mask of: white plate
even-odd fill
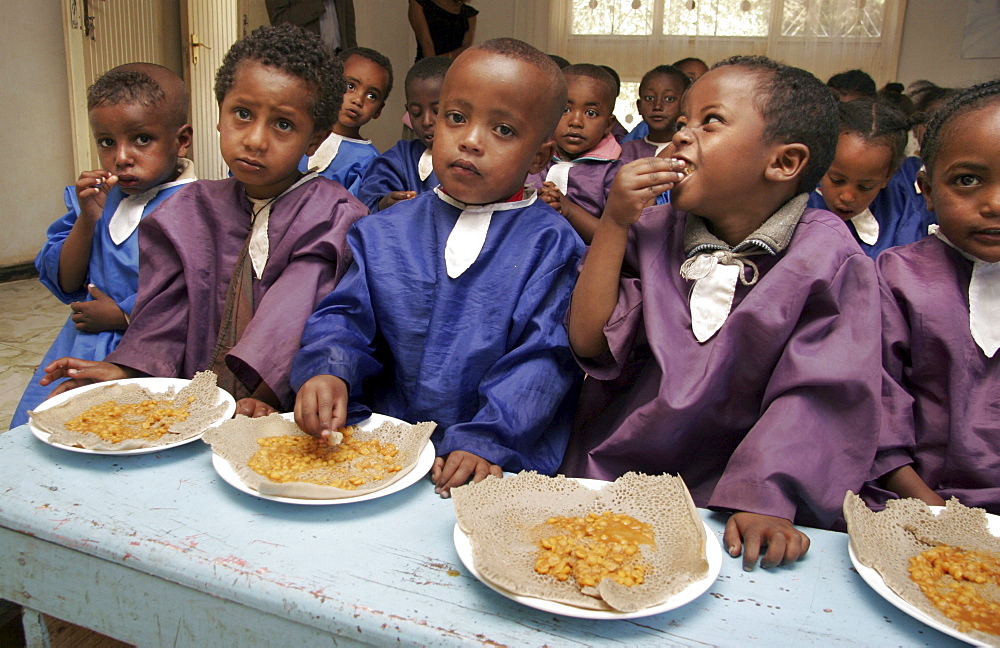
[[[622,620],[650,616],[673,610],[690,602],[702,595],[718,577],[722,562],[722,551],[713,531],[703,522],[705,529],[705,552],[709,570],[703,577],[691,583],[684,589],[660,604],[632,612],[587,609],[549,600],[517,594],[497,586],[483,578],[475,567],[470,537],[463,531],[458,523],[455,524],[453,536],[456,550],[462,562],[471,574],[493,590],[506,597],[523,605],[547,612],[577,618],[599,620]],[[610,482],[600,480],[579,478],[575,480],[591,489],[596,490]]]
[[[851,561],[858,573],[872,589],[893,605],[915,619],[946,634],[976,646],[984,646],[988,645],[928,615],[903,599],[885,583],[882,577],[876,570],[861,563],[853,550],[852,546],[848,542],[848,550]],[[1000,516],[986,514],[989,530],[991,534],[1000,536]],[[936,515],[945,508],[940,506],[931,506],[930,508]]]
[[[416,464],[406,475],[382,489],[354,497],[331,499],[307,499],[268,495],[262,494],[246,485],[228,461],[213,452],[212,459],[213,466],[220,477],[230,485],[243,492],[262,499],[286,503],[309,505],[329,505],[346,504],[380,498],[400,491],[417,482],[429,472],[435,459],[435,447],[429,439],[421,451]],[[357,425],[363,430],[373,430],[386,422],[397,424],[406,424],[406,422],[395,418],[379,414],[372,414],[372,416]],[[288,413],[281,415],[286,419],[293,420],[293,414]]]
[[[82,393],[98,387],[116,384],[137,384],[155,393],[164,393],[171,387],[178,391],[192,382],[187,379],[152,377],[145,377],[103,382],[82,386],[55,396],[39,405],[36,410],[43,411],[65,402]],[[96,450],[66,445],[50,441],[50,434],[37,427],[29,417],[29,428],[33,435],[41,441],[54,447],[84,454],[105,455],[138,455],[158,452],[199,440],[205,432],[177,442],[153,447],[124,450]],[[219,387],[219,398],[215,404],[226,403],[226,410],[209,427],[214,427],[231,418],[235,412],[236,406],[235,401],[229,393]]]

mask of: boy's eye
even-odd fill
[[[377,101],[379,97],[377,93],[373,92],[370,92],[366,94],[366,98],[371,101]]]
[[[497,133],[504,137],[508,137],[514,135],[515,132],[513,128],[508,125],[504,124],[499,124],[495,129]]]
[[[587,117],[592,118],[596,118],[600,116],[598,112],[599,111],[597,111],[593,109],[588,109],[585,113]]]
[[[876,188],[875,187],[862,185],[858,187],[861,192],[867,193],[872,191]]]
[[[287,120],[279,120],[276,122],[276,126],[279,130],[286,131],[292,130],[293,124]]]
[[[664,100],[667,103],[673,103],[677,101],[677,98],[672,96],[668,96],[670,97],[665,97]]]
[[[641,100],[645,102],[652,103],[655,99],[656,98],[650,95],[646,95],[646,96],[641,97]]]
[[[970,187],[975,186],[979,184],[979,179],[977,176],[969,174],[964,174],[955,178],[954,182],[959,186],[964,187]]]
[[[567,106],[565,106],[563,110],[563,114],[567,114],[570,112],[570,108],[567,104]]]
[[[704,119],[704,124],[715,123],[722,123],[723,121],[720,117],[716,115],[710,114]]]
[[[109,138],[99,138],[96,142],[99,148],[109,148],[114,145],[114,141]]]
[[[347,90],[351,90],[355,89],[355,86],[353,82],[347,80],[346,84],[346,88]]]
[[[152,142],[152,138],[148,135],[138,135],[135,139],[136,142],[141,145],[145,145]]]
[[[465,122],[465,118],[462,114],[454,112],[446,113],[446,120],[454,124],[461,124]]]
[[[238,119],[244,120],[248,120],[251,116],[249,111],[245,109],[241,108],[237,108],[234,112]]]

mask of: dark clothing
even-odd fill
[[[435,51],[435,55],[444,55],[461,47],[466,33],[469,29],[469,19],[479,14],[478,10],[463,3],[458,13],[452,13],[438,6],[431,0],[416,0],[423,10]],[[417,47],[416,62],[425,56],[419,43]]]

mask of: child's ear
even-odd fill
[[[917,183],[926,205],[928,211],[933,212],[934,208],[930,178],[926,170],[922,168],[917,174],[916,179]]]
[[[553,156],[555,143],[553,139],[548,139],[540,145],[534,156],[531,166],[529,168],[529,174],[535,174],[541,171]]]
[[[379,106],[379,107],[373,115],[371,119],[373,120],[377,119],[381,115],[382,111],[385,106],[385,102],[383,101],[382,101]]]
[[[765,178],[773,182],[783,182],[794,181],[801,173],[809,160],[810,154],[808,147],[801,143],[791,143],[776,146],[771,162],[765,171]]]
[[[189,151],[193,141],[193,127],[189,124],[184,124],[178,131],[176,136],[177,146],[177,157],[185,157]]]
[[[329,136],[332,131],[331,129],[326,129],[324,130],[315,130],[312,135],[310,142],[305,154],[308,156],[312,156],[325,139]]]

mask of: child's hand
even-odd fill
[[[51,392],[48,398],[83,385],[106,381],[128,378],[138,376],[138,372],[105,361],[89,361],[71,357],[62,357],[47,365],[44,369],[46,375],[40,379],[39,384],[44,386],[65,377],[72,378],[62,383]]]
[[[442,498],[450,497],[450,488],[465,484],[471,478],[476,484],[491,474],[499,477],[503,477],[502,468],[472,453],[464,451],[453,451],[446,457],[436,457],[431,472],[431,477],[435,484],[435,492],[440,494]]]
[[[69,304],[74,313],[71,317],[77,330],[92,333],[113,330],[125,330],[128,324],[125,314],[113,299],[105,294],[93,284],[88,284],[88,293],[93,297],[93,301],[75,302]]]
[[[331,433],[344,426],[346,420],[348,401],[348,386],[342,379],[329,375],[317,375],[305,382],[297,394],[294,409],[294,419],[299,428],[318,439],[330,441]]]
[[[111,189],[118,181],[118,177],[106,171],[98,169],[99,170],[86,171],[82,173],[76,182],[76,190],[81,209],[81,215],[86,217],[92,222],[96,222],[101,217],[107,196]]]
[[[786,519],[768,515],[745,512],[737,512],[732,515],[727,522],[723,538],[724,545],[731,556],[735,557],[743,553],[743,569],[748,572],[753,569],[762,548],[767,547],[766,554],[760,559],[760,566],[765,569],[794,562],[807,553],[810,543],[809,538]]]
[[[652,204],[661,193],[670,189],[685,176],[677,168],[679,163],[672,159],[656,158],[645,158],[631,162],[620,169],[612,185],[603,215],[622,228],[627,228],[638,220],[643,208]]]
[[[255,398],[250,397],[241,399],[237,401],[235,414],[247,416],[252,418],[265,417],[278,411],[266,403]]]
[[[385,209],[399,202],[414,198],[416,195],[416,191],[392,191],[381,199],[379,202],[379,206],[380,210]]]
[[[562,204],[563,194],[553,182],[545,182],[542,187],[538,192],[538,196],[546,203],[556,211],[562,214]]]

